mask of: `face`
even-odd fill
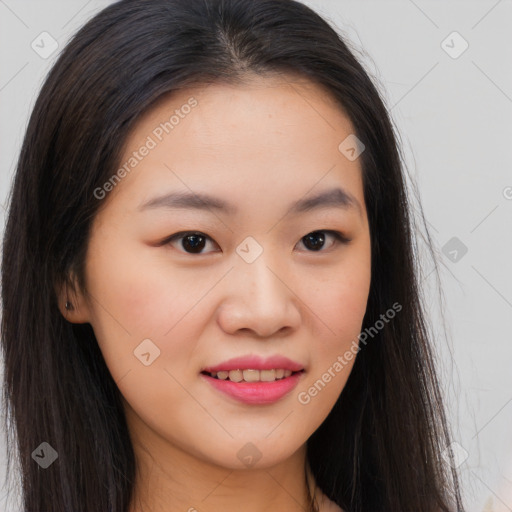
[[[355,346],[365,313],[370,283],[370,239],[359,159],[348,159],[337,147],[355,130],[343,112],[319,87],[301,79],[254,78],[245,85],[213,85],[184,90],[162,99],[138,121],[125,145],[117,176],[95,193],[103,203],[93,225],[86,261],[86,293],[80,296],[77,309],[69,321],[91,323],[107,365],[122,394],[130,430],[141,444],[152,439],[202,461],[229,469],[247,467],[247,455],[259,458],[259,467],[269,467],[297,451],[326,418],[343,389],[355,360],[343,356]],[[228,373],[224,362],[241,357],[260,358],[232,364],[236,368],[253,370],[270,358],[269,365],[279,371]],[[292,375],[273,382],[246,383],[253,379],[272,380],[290,366],[295,363]],[[201,372],[221,366],[216,380]]]

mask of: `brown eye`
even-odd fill
[[[303,243],[309,250],[309,252],[326,252],[322,250],[324,246],[326,238],[325,233],[331,236],[336,240],[330,247],[337,245],[338,243],[347,244],[350,240],[345,237],[342,233],[336,231],[328,230],[318,230],[310,233],[302,238]]]
[[[171,245],[177,240],[182,240],[180,245],[183,250],[187,253],[192,254],[201,254],[208,240],[213,241],[210,237],[200,232],[181,232],[173,235],[165,241],[163,245]]]

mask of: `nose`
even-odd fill
[[[300,300],[293,291],[294,283],[289,273],[278,268],[273,268],[268,265],[263,253],[253,263],[248,263],[240,259],[229,274],[225,298],[219,310],[218,321],[222,329],[229,334],[235,334],[248,331],[256,337],[269,338],[296,329],[300,323],[301,318],[300,309]]]

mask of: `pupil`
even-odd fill
[[[204,237],[200,235],[194,234],[185,236],[183,240],[183,245],[186,250],[188,249],[187,246],[188,245],[192,252],[200,252],[204,247]],[[202,241],[198,241],[198,239],[201,240]]]
[[[308,248],[312,248],[314,250],[320,249],[324,242],[325,242],[325,238],[321,232],[315,232],[310,234],[305,237],[305,244]],[[311,246],[309,246],[310,241],[311,242]],[[320,243],[317,243],[319,239]]]

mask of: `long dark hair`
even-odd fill
[[[346,511],[407,511],[424,512],[462,510],[457,474],[441,457],[450,442],[419,285],[416,245],[399,146],[389,114],[373,82],[335,29],[311,9],[295,0],[122,0],[105,8],[76,33],[52,68],[33,107],[14,178],[3,245],[2,290],[2,347],[5,364],[4,396],[9,469],[16,454],[19,460],[23,504],[25,512],[127,511],[131,501],[136,465],[119,391],[105,363],[90,324],[69,324],[59,310],[56,286],[65,283],[72,289],[71,272],[85,291],[84,266],[91,224],[101,205],[93,191],[107,182],[118,165],[123,144],[140,115],[164,94],[187,87],[222,82],[242,84],[246,74],[296,73],[324,87],[350,118],[358,138],[366,145],[361,161],[372,248],[372,279],[363,329],[370,329],[395,302],[402,306],[401,311],[360,350],[345,387],[328,417],[307,442],[307,458],[320,489]],[[45,441],[58,453],[58,461],[43,471],[34,461],[33,452]]]

